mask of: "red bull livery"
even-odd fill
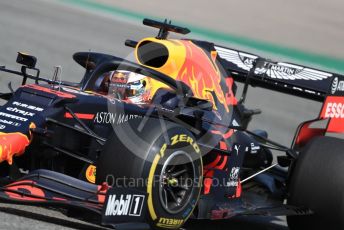
[[[189,29],[164,22],[144,19],[143,24],[159,29],[158,35],[136,41],[128,40],[124,43],[133,49],[135,59],[131,61],[107,54],[90,52],[77,52],[72,58],[86,70],[79,83],[60,81],[58,67],[52,79],[40,77],[40,70],[36,68],[37,58],[25,53],[18,53],[17,63],[21,65],[21,71],[0,67],[1,72],[22,76],[22,85],[14,91],[9,86],[9,92],[0,94],[0,98],[6,101],[0,108],[0,202],[64,208],[69,215],[103,226],[118,229],[179,229],[190,219],[202,219],[219,220],[245,215],[277,216],[286,215],[290,230],[344,228],[343,213],[344,175],[344,141],[339,137],[344,131],[344,76],[295,64],[272,61],[253,54],[217,45],[211,42],[188,39],[169,39],[168,33],[189,34]],[[322,102],[323,106],[318,116],[298,125],[292,145],[288,147],[275,142],[264,129],[250,131],[248,127],[250,121],[262,110],[246,108],[245,99],[250,85]],[[243,83],[242,95],[236,95],[237,83]],[[282,152],[277,156],[272,154],[272,150]]]

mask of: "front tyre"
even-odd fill
[[[148,179],[147,187],[148,199],[148,205],[149,221],[154,228],[163,229],[176,229],[182,226],[192,213],[198,201],[202,182],[203,169],[201,153],[195,139],[192,134],[183,128],[178,127],[167,130],[167,135],[161,135],[155,142],[150,150],[149,156],[152,157],[151,161],[147,161],[145,167],[145,173]]]
[[[106,144],[98,162],[97,177],[97,185],[107,180],[107,175],[112,175],[116,178],[134,178],[144,181],[143,185],[141,189],[147,192],[148,196],[147,203],[147,212],[146,219],[153,229],[177,229],[181,227],[192,214],[197,204],[201,190],[203,175],[203,167],[201,151],[193,134],[181,126],[171,123],[166,123],[166,128],[162,132],[161,125],[151,121],[140,134],[149,145],[140,146],[134,154],[125,144],[119,142],[118,138],[114,135],[108,139],[108,143]]]

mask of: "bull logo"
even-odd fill
[[[8,133],[0,132],[0,162],[7,161],[9,165],[12,165],[13,161],[13,156],[19,156],[23,154],[30,143],[31,141],[28,136],[22,133],[18,132]],[[30,123],[30,129],[35,127],[34,123]],[[29,135],[31,139],[31,132],[29,132]]]

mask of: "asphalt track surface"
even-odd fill
[[[5,65],[14,68],[19,68],[15,61],[17,51],[25,51],[34,55],[38,58],[38,66],[42,71],[42,76],[52,77],[53,66],[58,65],[63,67],[62,80],[72,80],[79,81],[84,71],[72,59],[72,53],[79,51],[91,51],[103,52],[124,57],[130,55],[132,49],[124,46],[124,40],[128,38],[137,40],[145,36],[155,35],[156,31],[152,29],[143,27],[140,23],[128,22],[120,18],[101,15],[48,1],[30,0],[13,0],[9,1],[0,0],[0,65]],[[289,145],[298,124],[302,121],[316,117],[321,105],[307,100],[259,89],[250,89],[247,104],[248,108],[263,108],[263,114],[255,117],[249,129],[261,128],[268,131],[271,138],[284,144]],[[17,206],[0,204],[0,229],[93,229],[98,227],[73,219],[66,218],[57,211],[47,209],[25,206]],[[186,229],[242,229],[264,229],[287,230],[284,218],[236,218],[230,221],[219,221],[215,223],[206,221],[191,222]],[[7,90],[6,86],[11,80],[14,88],[20,82],[14,78],[7,78],[6,74],[0,73],[1,83],[0,87],[2,91]]]

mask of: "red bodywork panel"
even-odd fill
[[[323,136],[327,133],[344,133],[344,96],[327,96],[324,102],[318,119],[310,121],[306,121],[299,126],[295,139],[294,144],[300,147],[304,146],[309,140],[317,136]],[[323,120],[328,120],[327,127],[321,128],[311,128],[312,124],[316,122]]]
[[[344,97],[342,96],[328,96],[326,99],[324,104],[320,115],[320,119],[330,119],[326,132],[340,133],[344,132]]]

